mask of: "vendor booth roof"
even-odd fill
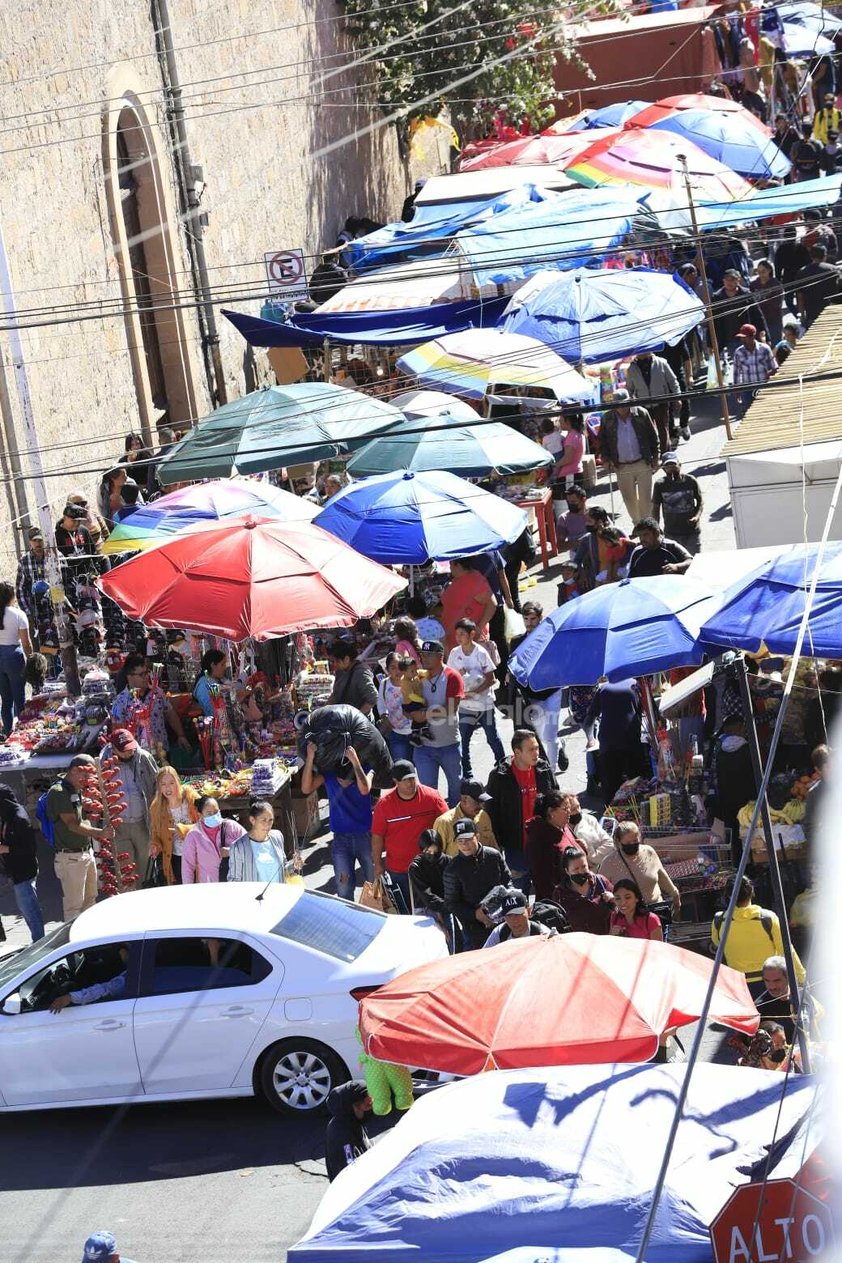
[[[592,1263],[634,1260],[686,1066],[619,1065],[487,1073],[447,1086],[423,1098],[374,1148],[344,1170],[327,1190],[306,1236],[288,1254],[289,1263],[396,1263],[409,1258],[429,1263],[478,1263],[501,1257]],[[776,1135],[789,1137],[810,1108],[815,1090],[812,1081],[743,1068],[703,1064],[695,1067],[646,1263],[711,1263],[709,1224]]]
[[[500,167],[472,172],[456,173],[429,178],[417,196],[412,224],[425,223],[451,213],[468,212],[479,204],[498,197],[512,190],[531,185],[542,191],[551,190],[557,191],[574,186],[576,182],[554,165],[521,165]]]
[[[222,308],[222,313],[251,345],[266,347],[322,347],[325,340],[346,345],[409,345],[472,328],[495,327],[508,301],[503,298],[463,301],[384,311],[369,311],[321,314],[316,312],[292,316],[287,322],[277,322]]]
[[[842,175],[832,175],[793,184],[755,190],[746,198],[734,201],[698,201],[696,208],[699,227],[706,230],[737,225],[761,220],[779,215],[799,213],[805,209],[833,204],[839,199],[842,186]]]

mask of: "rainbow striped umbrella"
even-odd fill
[[[470,329],[428,342],[405,354],[397,362],[398,370],[416,377],[424,385],[480,400],[492,386],[510,385],[541,387],[551,390],[556,399],[563,402],[592,402],[595,386],[572,368],[546,345],[533,338],[492,329]]]
[[[163,496],[148,505],[139,506],[122,520],[117,522],[102,549],[105,554],[117,554],[132,551],[144,551],[167,541],[186,528],[248,513],[263,518],[274,518],[285,521],[311,521],[319,509],[318,505],[275,487],[269,483],[235,478],[186,487]]]
[[[684,194],[683,170],[678,155],[685,155],[694,194],[705,201],[723,201],[740,200],[752,193],[749,183],[727,166],[709,155],[688,139],[665,131],[628,127],[619,135],[600,138],[565,167],[566,173],[585,186],[597,187],[609,184],[629,184]]]

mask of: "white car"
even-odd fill
[[[143,890],[107,899],[18,953],[0,958],[0,1111],[263,1094],[278,1111],[300,1115],[319,1109],[333,1086],[359,1074],[358,996],[409,969],[447,954],[444,936],[431,919],[387,915],[291,884],[217,883]],[[55,1013],[49,1008],[57,998],[74,993],[78,999]]]

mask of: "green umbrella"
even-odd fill
[[[158,468],[158,477],[162,485],[228,476],[234,473],[257,473],[289,465],[298,465],[344,455],[369,441],[370,437],[404,419],[396,407],[365,394],[326,383],[297,383],[250,393],[224,406],[204,419],[169,452]]]
[[[465,477],[479,477],[495,470],[504,475],[513,475],[548,467],[553,463],[550,452],[502,422],[483,422],[477,417],[477,424],[466,423],[464,416],[443,411],[433,415],[410,417],[369,442],[348,464],[348,473],[357,479],[403,469],[415,472],[446,471]]]

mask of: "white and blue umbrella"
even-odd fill
[[[696,294],[672,275],[647,269],[580,269],[568,273],[544,272],[532,278],[512,298],[503,328],[508,332],[522,334],[552,346],[553,350],[569,362],[597,362],[659,347],[676,342],[704,319],[704,307]]]
[[[625,580],[596,588],[559,607],[538,625],[519,646],[508,665],[515,679],[535,690],[556,688],[566,685],[594,685],[603,675],[613,682],[677,667],[700,664],[706,651],[699,637],[703,622],[714,614],[722,598],[684,575],[665,575]]]
[[[678,110],[649,125],[656,130],[670,131],[691,141],[711,157],[716,159],[744,177],[751,179],[784,179],[790,174],[791,164],[769,135],[743,112],[723,113],[701,108],[693,110]]]
[[[370,559],[393,565],[421,565],[431,560],[447,560],[497,549],[519,537],[528,522],[524,511],[448,472],[398,472],[370,478],[347,487],[330,500],[314,522]]]

